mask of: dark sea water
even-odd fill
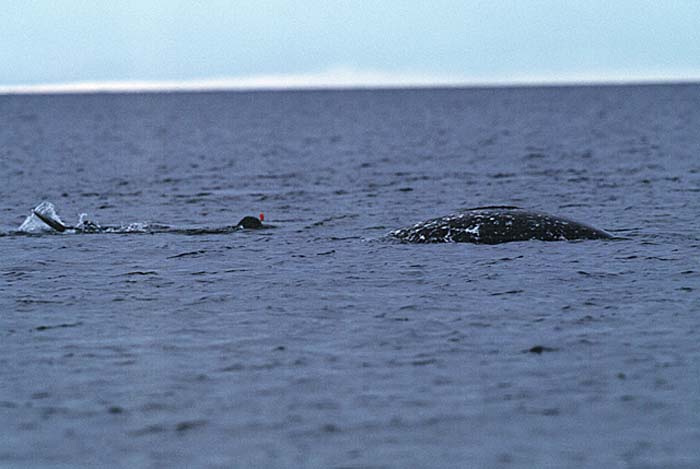
[[[441,468],[700,468],[700,85],[656,86],[100,95],[0,96],[0,467]],[[469,206],[516,205],[572,218],[606,230],[626,239],[571,242],[519,242],[490,246],[466,244],[411,245],[386,240],[388,231]],[[18,234],[16,230],[39,202],[52,201],[64,222],[74,225],[83,211],[102,225],[163,224],[177,230],[152,234]],[[178,230],[224,228],[261,211],[274,229],[188,235]]]

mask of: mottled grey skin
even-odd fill
[[[491,206],[474,208],[443,217],[425,221],[406,228],[395,230],[390,235],[405,242],[414,243],[439,243],[464,242],[482,244],[496,244],[515,241],[537,240],[548,241],[591,239],[610,239],[612,235],[606,232],[578,222],[540,212],[534,212],[511,206]]]

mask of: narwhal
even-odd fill
[[[482,244],[496,244],[515,241],[537,240],[548,241],[592,239],[609,239],[614,237],[610,233],[579,222],[541,212],[527,210],[513,206],[487,206],[467,209],[450,215],[421,222],[408,227],[392,231],[390,236],[408,243],[445,243],[460,242]]]

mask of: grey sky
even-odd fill
[[[292,74],[301,80],[311,76],[364,76],[366,80],[406,77],[428,81],[495,82],[627,79],[631,80],[658,79],[684,80],[700,78],[700,0],[588,0],[396,1],[273,0],[269,1],[175,1],[163,0],[113,1],[92,0],[30,1],[0,0],[0,85],[109,81],[171,81],[273,76],[281,80]]]

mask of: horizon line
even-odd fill
[[[602,86],[666,85],[700,83],[700,75],[675,76],[647,74],[643,75],[571,75],[556,77],[538,76],[526,76],[502,79],[472,79],[463,77],[413,74],[398,74],[382,72],[360,72],[342,69],[335,69],[326,72],[299,74],[276,74],[241,77],[171,80],[104,80],[12,85],[0,85],[0,95],[12,95],[121,93],[247,91],[279,91],[377,89],[444,88],[476,88]]]

